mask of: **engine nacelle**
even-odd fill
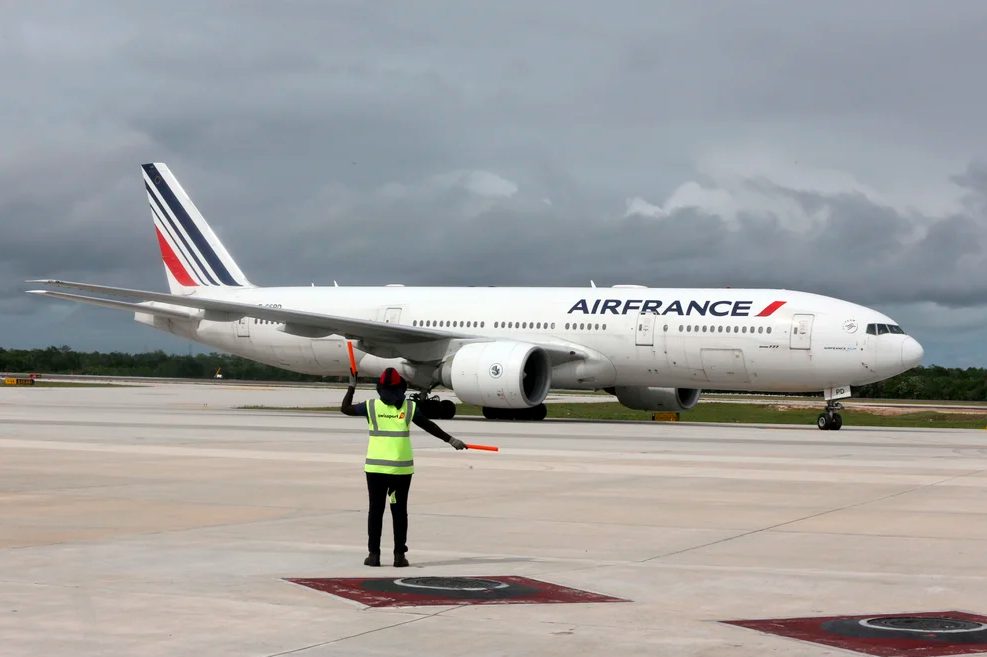
[[[676,412],[690,410],[697,404],[701,393],[701,389],[669,388],[660,388],[639,386],[629,387],[622,387],[618,386],[607,390],[615,395],[620,403],[626,407],[635,410],[659,412]]]
[[[480,406],[500,408],[529,408],[541,404],[550,390],[552,366],[548,353],[536,345],[513,341],[496,341],[465,344],[441,369],[442,384],[452,389],[462,402]]]

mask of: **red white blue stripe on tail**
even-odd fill
[[[162,257],[173,293],[191,288],[210,286],[239,287],[252,287],[229,253],[215,234],[167,166],[162,163],[142,164],[144,181]]]

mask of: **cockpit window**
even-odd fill
[[[866,330],[867,334],[873,335],[896,334],[905,335],[906,333],[901,327],[893,324],[878,324],[875,323],[867,325]]]

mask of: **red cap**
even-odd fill
[[[402,378],[394,368],[387,368],[382,374],[378,382],[379,384],[387,386],[398,386],[403,382]]]

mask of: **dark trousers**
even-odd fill
[[[394,544],[394,552],[402,554],[407,553],[407,531],[408,525],[407,504],[412,475],[404,475],[377,473],[366,473],[369,501],[368,528],[368,550],[373,553],[379,553],[381,539],[383,516],[389,498],[393,492],[394,498],[390,506],[393,524]]]

